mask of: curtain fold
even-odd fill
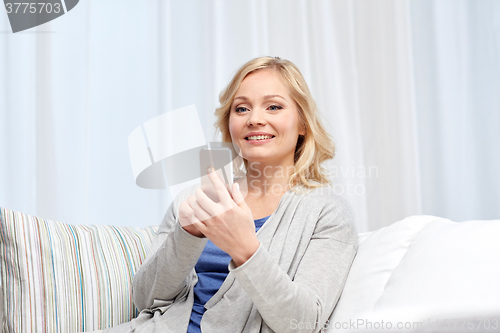
[[[75,8],[60,18],[24,32],[11,34],[7,14],[0,17],[0,206],[73,224],[106,224],[144,226],[159,224],[173,196],[168,190],[145,190],[135,185],[128,155],[127,139],[131,131],[151,118],[183,106],[196,104],[207,142],[215,139],[214,114],[220,92],[241,65],[252,58],[265,55],[277,56],[294,62],[306,78],[328,130],[334,138],[337,149],[335,159],[326,163],[337,193],[345,197],[353,206],[359,231],[375,230],[410,215],[431,214],[459,221],[471,219],[491,219],[500,217],[500,96],[500,2],[493,0],[331,0],[174,1],[156,0],[128,2],[81,0]]]

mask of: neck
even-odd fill
[[[276,165],[257,162],[249,162],[246,177],[247,186],[248,190],[248,194],[258,198],[264,198],[268,196],[278,195],[282,195],[290,189],[288,182],[290,176],[294,173],[295,169],[294,164]]]

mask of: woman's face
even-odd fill
[[[241,154],[249,163],[256,162],[278,166],[293,165],[294,154],[299,134],[305,135],[305,129],[301,126],[297,106],[276,71],[268,69],[262,69],[251,73],[243,81],[237,91],[230,110],[229,129],[233,144],[241,148]],[[258,134],[267,136],[263,140]],[[257,137],[251,134],[257,132]]]

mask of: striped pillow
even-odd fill
[[[67,333],[96,330],[114,326],[132,319],[137,315],[137,310],[132,302],[131,292],[133,275],[144,259],[157,227],[142,228],[86,225],[72,225],[43,219],[33,216],[1,208],[0,233],[0,251],[1,287],[5,317],[5,332],[58,332]]]

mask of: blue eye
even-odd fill
[[[244,112],[246,110],[248,110],[244,107],[237,107],[236,109],[235,107],[235,112],[238,113]],[[243,111],[239,111],[240,110],[241,110]]]
[[[283,107],[278,105],[272,105],[268,107],[273,111],[283,109]]]

